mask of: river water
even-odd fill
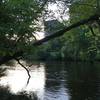
[[[94,63],[84,62],[86,63],[80,62],[35,62],[29,69],[31,77],[28,84],[27,85],[28,76],[26,70],[19,65],[18,64],[13,67],[8,67],[7,71],[6,72],[6,76],[1,77],[0,80],[0,99],[1,100],[10,100],[12,99],[9,99],[9,96],[4,99],[5,98],[3,93],[5,93],[6,92],[1,92],[5,90],[1,88],[5,88],[8,89],[11,94],[13,94],[12,100],[30,100],[34,100],[33,94],[35,95],[37,99],[36,100],[100,100],[100,63],[96,62]],[[30,97],[30,99],[14,99],[13,96],[23,92],[27,94],[28,97]],[[7,91],[6,95],[8,93]]]

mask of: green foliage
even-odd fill
[[[96,20],[95,22],[91,21],[92,22],[85,24],[87,25],[81,26],[72,30],[68,32],[62,37],[60,39],[56,39],[46,44],[44,47],[40,48],[41,50],[38,52],[39,56],[40,57],[47,60],[48,59],[59,59],[76,60],[99,60],[100,58],[100,25]],[[69,25],[81,20],[87,18],[92,15],[96,13],[100,14],[98,13],[100,5],[98,3],[99,0],[73,0],[69,6],[69,15],[70,17],[68,21],[66,21],[67,23],[67,25]],[[59,25],[60,28],[63,25]],[[90,27],[91,25],[92,29],[91,31]]]
[[[70,10],[69,8],[70,15],[70,19],[72,23],[80,20],[88,17],[94,13],[98,12],[97,11],[97,0],[91,0],[93,1],[89,0],[73,0],[73,1],[70,7],[69,6]]]
[[[37,23],[38,19],[41,15],[41,13],[43,9],[43,4],[42,0],[41,2],[37,0],[1,0],[0,3],[0,55],[3,56],[8,54],[12,54],[16,51],[28,49],[31,44],[31,42],[35,40],[34,34],[33,33],[38,30],[40,29],[37,27]]]
[[[58,59],[83,60],[91,60],[100,59],[100,20],[94,21],[92,21],[83,26],[81,26],[72,30],[68,32],[62,37],[49,41],[51,42],[46,43],[42,46],[38,47],[37,49],[32,46],[33,41],[34,43],[35,37],[33,33],[39,30],[40,29],[37,24],[39,17],[41,17],[44,7],[46,0],[1,0],[0,3],[0,56],[8,55],[12,55],[17,51],[21,51],[21,50],[25,52],[25,55],[28,54],[27,58],[40,59],[49,60],[53,59],[60,60]],[[69,8],[69,19],[63,23],[58,23],[58,21],[56,20],[58,24],[54,26],[52,25],[56,23],[51,24],[52,23],[48,21],[50,24],[47,28],[46,31],[49,31],[54,32],[66,26],[63,25],[70,25],[76,22],[89,17],[91,15],[95,14],[95,13],[99,14],[100,6],[99,0],[73,0],[70,2],[65,2],[64,6],[68,6]]]
[[[98,53],[100,50],[98,47],[99,46],[98,41],[99,43],[99,35],[100,31],[98,31],[100,27],[97,24],[97,22],[92,22],[88,24],[72,30],[70,32],[66,33],[65,38],[66,40],[65,45],[63,49],[63,51],[65,55],[65,57],[73,59],[87,60],[91,60],[100,59],[99,57],[97,58]],[[89,17],[89,16],[94,14],[95,13],[99,13],[98,10],[100,8],[96,7],[98,6],[97,0],[73,0],[73,1],[69,8],[70,17],[69,21],[70,19],[70,24],[72,24],[76,22]],[[93,31],[92,33],[91,29],[88,27],[91,26],[93,30]],[[69,39],[67,38],[70,37]],[[95,33],[95,37],[94,35]]]

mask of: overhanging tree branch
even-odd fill
[[[9,61],[15,58],[21,57],[23,55],[23,51],[19,51],[15,53],[11,56],[12,55],[7,55],[0,58],[0,65],[4,64]]]
[[[49,36],[47,36],[44,38],[40,40],[33,43],[33,46],[38,46],[45,42],[46,42],[57,37],[61,36],[66,32],[71,30],[72,29],[80,26],[88,23],[96,20],[99,20],[100,15],[96,14],[93,15],[89,17],[90,18],[85,19],[73,24],[68,27],[65,28]],[[6,63],[8,61],[18,57],[22,56],[24,52],[22,51],[18,51],[20,52],[16,52],[13,56],[8,56],[8,55],[1,58],[0,61],[0,65]]]
[[[91,21],[94,21],[99,19],[99,15],[95,14],[96,15],[91,16],[88,18],[80,21],[71,25],[70,26],[63,29],[49,36],[47,36],[44,38],[38,41],[33,44],[35,46],[40,45],[45,42],[57,37],[61,36],[66,32],[71,30],[72,29],[80,26],[86,24]]]

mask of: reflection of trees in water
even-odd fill
[[[51,91],[52,89],[55,90],[59,90],[60,84],[61,86],[61,81],[63,78],[63,76],[61,72],[62,71],[64,66],[63,63],[59,62],[47,62],[46,65],[46,80],[47,78],[46,84],[46,88],[49,89],[49,87]]]
[[[6,68],[4,68],[0,67],[0,79],[1,77],[6,75]]]
[[[38,100],[38,98],[36,94],[32,92],[31,94],[31,92],[29,93],[25,92],[27,91],[20,92],[16,94],[11,93],[9,86],[3,87],[5,86],[0,86],[0,100]],[[6,68],[3,68],[1,65],[0,72],[0,78],[6,75]]]
[[[60,90],[61,83],[62,84],[63,84],[66,91],[70,97],[71,98],[67,100],[100,100],[100,90],[99,92],[100,86],[100,68],[99,64],[95,63],[91,63],[87,62],[89,63],[83,62],[85,63],[79,62],[71,62],[61,63],[57,62],[59,63],[52,62],[51,64],[51,62],[46,64],[46,70],[47,74],[46,77],[47,77],[46,86],[47,90],[49,90],[49,92],[58,93],[56,92]],[[64,80],[64,82],[61,81]]]
[[[71,99],[69,100],[99,100],[100,94],[99,87],[100,87],[99,83],[100,81],[98,69],[97,64],[96,67],[94,63],[66,63],[67,77],[67,89],[68,87],[69,94],[71,97]]]
[[[17,94],[13,94],[10,92],[9,87],[1,87],[0,85],[0,100],[38,100],[36,95],[33,93],[30,95],[25,92],[21,92]]]
[[[63,91],[59,92],[61,90],[61,86],[64,86],[62,87],[66,89],[65,90],[64,92],[68,93],[70,96],[70,100],[100,100],[100,90],[99,92],[100,84],[100,68],[99,64],[95,63],[79,63],[71,62],[66,63],[56,62],[50,62],[46,63],[46,87],[46,92],[48,92],[48,93],[47,97],[51,92],[53,96],[61,95],[58,93],[60,93]],[[0,87],[0,100],[38,100],[36,95],[33,92],[28,94],[26,92],[22,92],[17,94],[16,95],[11,93],[9,90],[9,88]],[[0,76],[4,75],[5,71],[5,70],[0,68]],[[47,98],[49,98],[48,96]],[[62,98],[61,100],[63,100]]]
[[[69,97],[68,97],[65,86],[66,74],[65,67],[63,66],[65,66],[63,62],[47,62],[46,65],[46,80],[47,78],[46,82],[46,86],[45,84],[46,89],[45,94],[45,100],[68,100]]]

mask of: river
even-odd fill
[[[7,67],[6,76],[1,77],[0,80],[0,100],[96,100],[100,100],[100,63],[98,62],[91,63],[83,62],[35,62],[29,69],[31,77],[28,84],[27,83],[28,75],[25,69],[20,66],[21,65],[16,64],[15,67]],[[16,98],[15,95],[20,95],[20,93],[22,94],[26,94],[30,99],[26,98],[17,99],[17,98],[21,98],[19,97]],[[37,98],[35,99],[34,99],[34,95]],[[9,92],[9,93],[7,92],[8,90]],[[10,98],[12,99],[9,99]]]

